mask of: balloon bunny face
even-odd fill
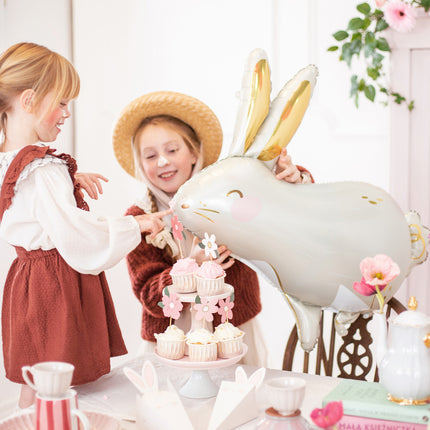
[[[298,325],[300,341],[304,350],[311,350],[316,343],[321,307],[331,307],[338,311],[353,312],[365,311],[377,306],[374,296],[364,297],[353,290],[353,282],[361,280],[360,263],[363,258],[379,254],[389,255],[399,266],[401,273],[384,293],[386,300],[392,297],[413,266],[425,260],[427,253],[427,229],[420,224],[419,215],[415,214],[415,235],[420,237],[417,258],[412,259],[411,229],[408,222],[396,202],[384,190],[367,183],[355,182],[297,185],[277,180],[271,171],[282,148],[286,146],[300,122],[315,84],[317,69],[311,65],[298,73],[281,91],[271,105],[267,117],[261,121],[262,106],[268,102],[264,83],[258,80],[265,76],[256,65],[253,73],[257,75],[258,85],[252,85],[252,78],[243,81],[249,97],[242,97],[247,105],[241,107],[229,157],[218,161],[190,179],[179,189],[173,200],[173,209],[185,227],[200,237],[206,232],[214,233],[220,243],[225,243],[234,254],[248,260],[265,260],[274,270],[284,297],[292,309]],[[249,61],[258,64],[263,60],[261,54],[253,52]],[[251,123],[261,123],[257,133]]]

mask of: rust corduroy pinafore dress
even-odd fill
[[[21,372],[22,366],[44,361],[65,361],[73,364],[75,368],[72,385],[78,385],[93,381],[110,371],[110,357],[127,353],[116,316],[112,300],[104,273],[97,275],[81,274],[70,267],[55,249],[46,251],[40,250],[27,251],[23,248],[16,247],[17,257],[12,264],[7,277],[4,288],[2,310],[2,332],[4,363],[7,378],[14,382],[24,383]],[[7,170],[0,194],[0,221],[5,210],[11,205],[16,182],[23,168],[36,158],[41,158],[48,154],[66,160],[73,183],[76,170],[76,161],[67,154],[54,154],[55,150],[48,147],[27,146],[18,153]],[[88,206],[83,198],[79,185],[75,185],[74,193],[78,208],[88,210]]]

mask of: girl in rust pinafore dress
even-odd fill
[[[12,264],[5,283],[2,314],[2,332],[4,355],[4,362],[7,378],[15,382],[24,383],[21,373],[22,366],[42,361],[63,361],[73,363],[75,367],[72,385],[82,384],[96,379],[110,370],[110,357],[125,354],[127,351],[123,341],[104,273],[92,275],[78,273],[67,264],[56,249],[27,251],[21,247],[16,247],[17,257]],[[16,183],[24,167],[37,158],[43,158],[47,154],[56,156],[50,147],[28,146],[18,152],[7,170],[0,193],[0,219],[11,204]],[[67,162],[70,175],[73,181],[76,170],[76,161],[66,154],[56,155]],[[77,206],[84,210],[89,210],[77,185],[74,194]]]

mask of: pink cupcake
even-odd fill
[[[195,259],[187,257],[178,260],[172,267],[170,274],[172,279],[173,287],[173,291],[179,293],[190,293],[196,291],[196,284],[194,275],[199,267]]]
[[[217,326],[214,332],[214,336],[217,341],[218,353],[219,358],[229,358],[233,357],[242,353],[243,347],[243,342],[244,332],[239,329],[228,322],[224,322]]]
[[[213,334],[208,329],[200,328],[188,334],[187,337],[186,343],[188,347],[188,353],[190,361],[199,361],[203,362],[208,361],[215,361],[217,358],[217,342]]]
[[[214,261],[205,261],[198,269],[195,274],[196,283],[197,291],[198,295],[205,297],[220,294],[224,291],[224,280],[226,275],[224,271],[220,265]]]
[[[186,338],[184,332],[175,325],[170,325],[165,331],[164,333],[154,334],[157,341],[157,354],[163,357],[170,359],[179,359],[183,357],[185,353]]]

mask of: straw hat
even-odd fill
[[[135,169],[132,148],[132,139],[144,118],[160,115],[169,115],[177,118],[191,126],[196,133],[202,145],[203,159],[203,168],[209,165],[217,160],[221,151],[222,141],[222,130],[218,119],[214,113],[209,107],[199,100],[190,96],[170,91],[161,91],[146,94],[130,102],[123,110],[115,126],[113,134],[113,146],[115,155],[119,163],[130,176],[135,177]]]

